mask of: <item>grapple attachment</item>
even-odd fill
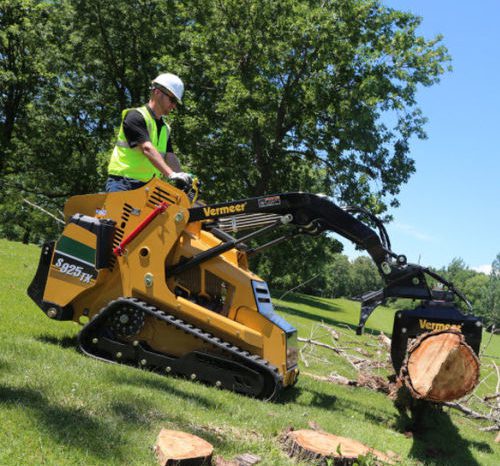
[[[476,354],[479,354],[482,332],[482,324],[479,318],[471,315],[464,314],[452,303],[436,301],[429,301],[422,304],[414,309],[398,311],[395,315],[392,337],[391,350],[391,357],[394,369],[398,374],[400,370],[407,353],[408,342],[422,334],[438,330],[454,329],[460,331],[463,335],[466,341],[472,348]]]

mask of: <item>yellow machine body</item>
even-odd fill
[[[114,300],[123,297],[138,299],[252,355],[258,356],[276,368],[284,387],[294,384],[298,374],[297,363],[296,330],[273,313],[267,284],[248,269],[246,254],[234,248],[208,260],[185,272],[168,277],[169,268],[223,243],[214,234],[201,228],[203,220],[189,223],[189,200],[185,193],[156,178],[142,188],[124,192],[75,196],[67,201],[65,208],[66,227],[53,249],[43,293],[44,310],[51,318],[70,319],[83,324],[89,322]],[[179,358],[193,351],[221,353],[210,344],[163,323],[151,316],[146,316],[140,330],[131,336],[121,338],[125,342],[143,342],[154,352]],[[112,232],[107,232],[108,242],[107,246],[102,231],[95,231],[94,224],[98,226],[104,221],[113,225]]]
[[[393,333],[391,355],[397,372],[406,354],[408,337],[420,334],[415,323],[423,320],[460,327],[477,353],[481,339],[481,322],[476,316],[462,314],[452,301],[458,296],[472,312],[472,307],[464,295],[439,274],[418,264],[408,263],[405,256],[393,252],[383,223],[363,208],[337,206],[325,196],[299,192],[268,195],[209,205],[191,205],[190,198],[195,199],[197,187],[194,182],[188,194],[158,179],[153,179],[143,187],[132,191],[76,196],[69,199],[65,207],[66,225],[60,238],[43,246],[38,269],[27,293],[48,316],[55,320],[73,320],[84,325],[79,334],[80,349],[88,355],[108,361],[132,364],[193,379],[262,399],[274,399],[282,388],[295,384],[298,375],[297,331],[274,311],[267,284],[248,269],[248,256],[300,234],[317,235],[323,232],[333,232],[351,240],[370,254],[386,284],[380,290],[369,291],[361,296],[361,312],[357,332],[361,333],[368,318],[377,306],[390,297],[423,300],[420,307],[402,312]],[[289,232],[264,244],[248,249],[244,244],[249,239],[277,230],[286,225]],[[448,288],[449,293],[435,292],[429,286],[426,276]],[[377,225],[378,233],[355,216],[365,216]],[[229,233],[253,230],[250,234],[236,238]]]

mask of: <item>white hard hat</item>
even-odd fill
[[[177,76],[173,74],[169,73],[163,73],[156,77],[152,82],[152,86],[165,90],[169,91],[175,96],[179,103],[182,103],[182,98],[184,91],[184,85],[181,79]]]

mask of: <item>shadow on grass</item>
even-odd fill
[[[177,390],[165,381],[137,380],[132,381],[128,379],[116,378],[117,383],[124,383],[141,388],[147,387],[167,392],[177,397],[202,405],[204,409],[211,409],[214,413],[214,424],[205,425],[193,421],[194,418],[184,411],[179,414],[175,414],[162,403],[164,399],[159,399],[156,406],[139,401],[130,402],[118,401],[112,403],[111,408],[116,416],[125,422],[141,428],[145,426],[150,427],[158,426],[158,432],[161,427],[165,427],[166,422],[175,425],[174,429],[189,432],[202,438],[210,443],[216,448],[223,448],[237,450],[240,440],[234,437],[234,429],[218,425],[215,413],[225,407],[219,403],[213,403],[197,394],[193,394]],[[175,382],[175,377],[169,378]],[[248,435],[252,435],[251,431]]]
[[[341,327],[345,329],[346,325],[352,328],[352,333],[353,337],[356,337],[356,325],[350,324],[346,324],[344,320],[337,320],[330,317],[325,317],[325,315],[318,315],[308,311],[293,309],[282,305],[276,307],[277,311],[286,313],[295,316],[301,317],[305,319],[322,323],[332,326]],[[365,326],[364,331],[365,333],[369,333],[376,336],[380,335],[380,330],[373,329],[369,326]]]
[[[301,317],[308,320],[325,323],[325,324],[337,326],[341,325],[345,326],[345,322],[328,317],[324,315],[320,315],[314,314],[311,310],[311,312],[306,311],[302,309],[300,310],[291,308],[286,306],[281,305],[276,307],[277,311],[286,313],[295,316]]]
[[[2,358],[0,358],[0,370],[5,370],[11,367],[11,364]]]
[[[284,304],[275,304],[277,312],[282,312],[310,320],[324,323],[330,325],[344,327],[348,326],[352,328],[354,336],[357,324],[348,324],[343,320],[337,320],[331,317],[323,315],[317,315],[313,310],[309,311],[304,309],[298,309],[292,308]],[[332,316],[340,312],[345,314],[345,309],[331,302],[324,302],[328,299],[311,296],[293,294],[291,297],[287,295],[285,302],[300,304],[330,312]],[[364,328],[364,332],[376,335],[380,335],[380,331],[369,326],[370,320]],[[273,299],[279,299],[279,295],[273,293]],[[390,308],[390,312],[396,313],[396,309]],[[406,306],[405,308],[412,308],[415,306]],[[374,319],[373,314],[369,319]],[[355,303],[359,307],[360,303]],[[359,316],[360,309],[357,312]]]
[[[157,409],[154,405],[147,403],[143,400],[135,400],[132,402],[126,402],[121,400],[110,403],[110,408],[118,419],[122,422],[133,425],[135,427],[142,428],[151,426],[157,422],[163,421],[169,417]]]
[[[35,338],[42,343],[46,343],[62,347],[63,348],[73,348],[77,351],[78,343],[77,335],[73,336],[57,337],[50,335],[41,335]]]
[[[128,375],[113,376],[109,383],[117,383],[135,386],[141,389],[145,387],[156,390],[166,392],[175,396],[186,399],[189,398],[193,400],[197,403],[207,408],[212,408],[216,405],[207,398],[195,397],[191,397],[183,391],[179,390],[174,387],[176,380],[183,380],[174,376],[166,376],[154,371],[148,371],[132,365],[122,364],[117,365],[122,366],[129,367],[137,371],[137,377],[131,377]],[[48,335],[42,335],[36,338],[42,342],[51,344],[65,348],[72,348],[81,354],[79,350],[77,336],[71,337],[56,337]],[[142,373],[155,374],[159,377],[154,379],[142,377]],[[102,361],[102,364],[111,364],[111,362]],[[133,421],[133,414],[128,420]],[[82,353],[82,357],[89,357],[84,355]]]
[[[324,299],[322,298],[311,296],[298,294],[286,295],[286,301],[291,303],[305,305],[313,308],[317,308],[323,310],[331,312],[343,312],[343,309],[339,306],[330,302],[324,302]],[[272,297],[279,300],[281,295],[281,294],[273,292]],[[279,306],[281,309],[282,305]],[[295,310],[291,310],[292,312]]]
[[[62,445],[71,447],[87,453],[90,452],[102,461],[111,460],[116,463],[116,459],[126,461],[119,447],[123,443],[120,438],[120,431],[105,424],[97,418],[92,417],[75,408],[54,405],[38,391],[24,388],[17,388],[0,385],[0,399],[4,405],[21,406],[36,418],[41,430],[51,436],[54,440]]]
[[[382,413],[378,414],[374,411],[370,411],[372,412],[364,412],[363,414],[366,420],[374,424],[381,425],[388,424],[389,422],[388,417],[382,414]]]
[[[275,403],[285,405],[289,403],[293,403],[304,406],[331,410],[335,409],[338,398],[336,396],[327,394],[307,387],[294,386],[286,389],[281,393]],[[298,397],[309,394],[306,401],[301,401]]]
[[[485,442],[470,441],[462,437],[458,429],[454,424],[449,414],[444,412],[440,408],[422,401],[417,415],[410,418],[407,413],[400,411],[395,427],[413,438],[413,443],[409,456],[429,465],[445,465],[480,466],[479,462],[472,456],[470,449],[474,448],[485,453],[493,453],[491,447]]]
[[[400,411],[394,424],[394,414],[382,409],[378,409],[319,392],[310,388],[293,387],[284,391],[277,402],[281,404],[292,403],[305,406],[331,410],[336,415],[343,415],[350,416],[350,412],[358,412],[370,423],[377,425],[385,425],[412,438],[413,443],[408,456],[428,466],[480,466],[480,464],[473,456],[471,449],[492,455],[493,450],[488,443],[479,441],[469,440],[461,436],[458,428],[448,414],[428,403],[424,403],[417,419],[409,417],[406,413]],[[308,395],[312,393],[312,400]],[[304,400],[299,399],[304,395]]]
[[[121,376],[113,376],[111,383],[117,383],[136,387],[141,390],[145,388],[154,390],[181,398],[200,405],[208,409],[220,409],[219,405],[208,398],[200,396],[199,394],[193,395],[192,394],[175,387],[176,381],[185,380],[174,376],[166,376],[153,372],[148,372],[148,374],[154,374],[158,376],[153,379],[149,377],[141,377],[141,372],[145,371],[140,369],[136,369],[138,372],[137,377],[132,377],[125,375]],[[201,384],[198,382],[191,382],[194,383]]]

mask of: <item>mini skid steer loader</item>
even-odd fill
[[[267,284],[248,269],[248,256],[300,234],[316,235],[325,232],[334,232],[353,242],[371,255],[385,282],[383,290],[366,293],[362,298],[359,334],[374,308],[390,297],[406,297],[424,301],[417,309],[397,312],[392,352],[394,366],[397,372],[405,355],[407,340],[424,331],[417,324],[422,321],[444,325],[459,325],[468,343],[478,352],[481,338],[480,322],[477,318],[461,313],[452,301],[457,295],[470,307],[465,297],[442,277],[393,253],[385,228],[377,218],[358,208],[341,208],[326,197],[307,193],[286,193],[208,205],[192,205],[186,193],[156,178],[141,188],[133,191],[73,196],[65,204],[66,225],[60,238],[43,246],[39,266],[27,293],[50,319],[71,320],[84,324],[79,336],[79,346],[85,354],[107,361],[124,363],[193,379],[265,400],[274,399],[282,389],[296,384],[298,373],[297,330],[275,312]],[[245,243],[261,234],[281,230],[285,227],[286,233],[262,246],[248,248]],[[428,275],[451,290],[447,298],[435,297],[426,280]],[[378,227],[378,233],[361,220],[360,214]],[[238,239],[230,233],[248,231]]]

